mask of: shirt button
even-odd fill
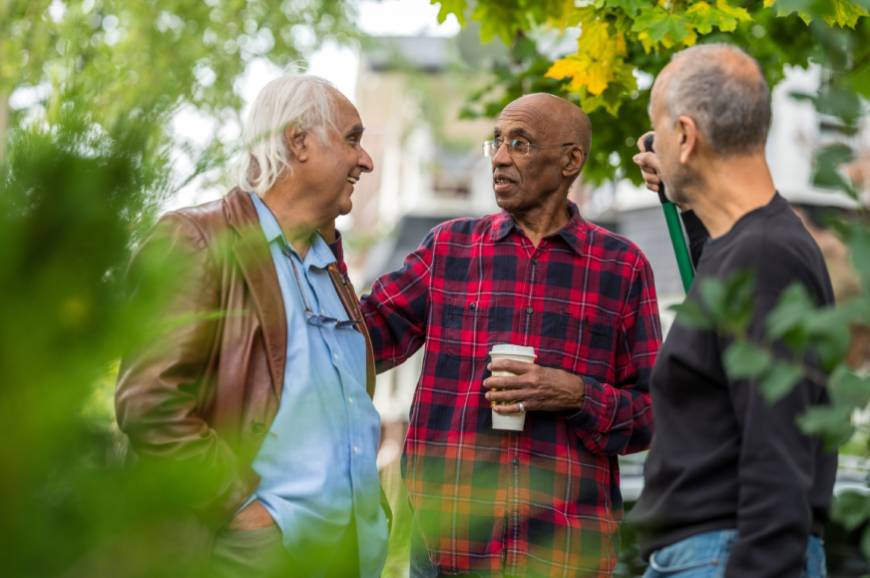
[[[533,309],[532,307],[528,307],[526,311],[527,316],[528,315],[531,315],[533,313]]]
[[[512,460],[513,467],[514,466],[518,466],[519,464],[519,459],[516,457],[515,456]]]
[[[353,453],[356,454],[360,454],[361,452],[359,446],[353,446]]]
[[[354,399],[351,395],[349,398],[348,396],[348,404],[352,405],[354,403]]]

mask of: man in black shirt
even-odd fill
[[[645,488],[629,518],[637,530],[641,548],[650,563],[646,578],[661,576],[755,578],[819,577],[824,575],[824,555],[819,534],[828,515],[836,469],[836,456],[824,451],[821,441],[803,433],[795,421],[811,405],[828,403],[826,387],[807,379],[799,381],[791,393],[771,404],[753,380],[730,379],[723,368],[723,355],[731,339],[718,331],[689,326],[678,316],[657,358],[651,384],[656,429],[645,470]],[[710,234],[697,265],[697,275],[687,300],[700,300],[700,285],[706,278],[725,279],[744,271],[753,273],[755,281],[754,309],[748,331],[751,338],[762,342],[766,319],[785,287],[800,282],[818,306],[833,303],[833,293],[821,253],[787,202],[776,192],[765,158],[764,148],[771,117],[769,91],[756,61],[738,49],[727,45],[696,46],[678,54],[658,77],[652,91],[650,113],[655,135],[655,154],[644,152],[635,157],[651,189],[658,190],[659,173],[673,202],[692,210]],[[787,351],[782,344],[773,343],[774,351]]]

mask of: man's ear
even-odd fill
[[[679,161],[684,164],[687,163],[691,156],[698,153],[700,133],[697,125],[692,117],[684,116],[680,116],[677,120],[677,128],[679,136],[680,152]]]
[[[285,144],[291,154],[291,158],[301,162],[306,162],[309,154],[309,142],[310,134],[306,131],[297,127],[290,126],[284,132]]]
[[[576,146],[572,146],[568,152],[567,161],[564,165],[562,171],[563,176],[568,177],[574,177],[579,173],[585,164],[586,154],[582,147]]]

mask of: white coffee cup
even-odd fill
[[[490,351],[490,357],[492,361],[499,359],[509,359],[527,363],[534,363],[536,359],[536,354],[533,347],[510,344],[494,344]],[[524,430],[525,412],[514,413],[510,414],[501,414],[492,408],[492,427],[496,430],[520,431]],[[492,376],[510,376],[515,375],[511,372],[505,371],[493,371]]]

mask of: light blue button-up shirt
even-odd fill
[[[364,336],[350,325],[338,327],[330,322],[314,325],[307,323],[301,291],[314,313],[340,320],[349,319],[326,269],[336,259],[327,244],[318,234],[303,260],[288,244],[274,215],[257,195],[251,194],[276,268],[287,319],[288,336],[284,380],[279,409],[261,448],[253,463],[253,469],[262,478],[253,498],[261,501],[282,531],[285,545],[294,553],[305,552],[308,545],[322,546],[339,542],[353,515],[359,544],[359,566],[362,578],[380,576],[386,554],[387,529],[385,516],[380,504],[380,490],[376,461],[380,430],[380,419],[366,391],[366,358]],[[290,259],[294,259],[298,280],[294,273]]]

